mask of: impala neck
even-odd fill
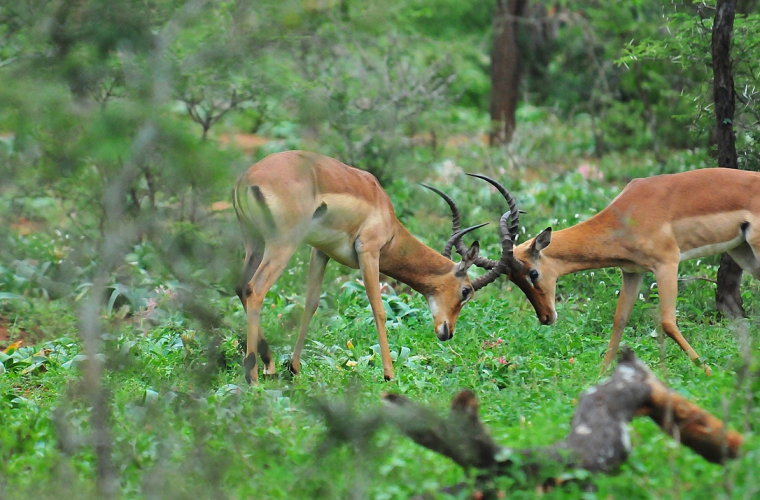
[[[542,255],[552,259],[555,263],[557,274],[561,276],[579,271],[611,267],[617,267],[629,261],[628,255],[618,242],[618,236],[624,229],[619,218],[605,210],[593,217],[572,227],[553,233],[551,243],[543,250]]]
[[[380,256],[380,271],[389,276],[408,285],[416,291],[426,296],[432,293],[437,287],[436,278],[452,272],[455,263],[418,240],[405,228],[398,222],[394,238],[382,250]]]

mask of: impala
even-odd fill
[[[548,311],[535,308],[540,319],[550,314],[549,324],[556,320],[555,303],[556,281],[561,276],[585,270],[612,267],[619,267],[624,275],[614,318],[612,335],[602,366],[604,371],[613,360],[646,272],[653,272],[658,285],[662,329],[699,366],[709,375],[711,371],[685,339],[676,325],[677,278],[679,262],[727,251],[743,270],[760,280],[760,173],[721,168],[708,168],[634,180],[603,210],[587,220],[569,228],[552,233],[551,227],[513,249],[508,271],[510,280],[527,283],[530,289],[522,288],[534,304],[548,305]],[[494,180],[483,177],[502,191],[507,191]]]
[[[262,303],[267,292],[281,274],[299,244],[304,242],[312,246],[309,268],[305,304],[297,341],[291,358],[290,369],[296,375],[300,369],[300,358],[309,324],[318,306],[321,285],[329,258],[351,268],[360,269],[377,328],[385,380],[391,380],[394,375],[385,326],[385,314],[380,292],[379,273],[384,273],[408,285],[426,298],[433,317],[436,335],[442,342],[452,338],[459,312],[475,291],[494,281],[500,274],[495,268],[471,282],[467,275],[468,268],[479,260],[478,241],[468,248],[461,244],[463,259],[457,264],[450,259],[451,246],[461,243],[462,235],[482,225],[456,232],[446,244],[442,255],[418,241],[397,220],[391,201],[374,176],[325,156],[301,151],[289,151],[268,156],[250,168],[237,179],[233,195],[233,204],[243,233],[246,251],[242,283],[237,291],[247,315],[247,346],[244,368],[247,381],[252,384],[258,380],[257,352],[264,363],[264,374],[274,374],[275,366],[271,351],[259,326]]]

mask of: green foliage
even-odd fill
[[[344,445],[331,440],[313,404],[318,398],[349,401],[348,417],[372,410],[387,389],[444,409],[457,389],[471,387],[480,397],[483,417],[500,442],[518,447],[547,444],[564,436],[577,394],[598,380],[598,366],[609,338],[620,276],[605,269],[561,279],[558,291],[559,324],[541,328],[524,296],[503,279],[483,290],[464,308],[451,343],[436,341],[425,299],[403,287],[386,287],[383,299],[397,380],[384,385],[374,323],[359,274],[331,262],[303,355],[302,374],[295,379],[285,373],[303,306],[308,250],[300,248],[265,300],[262,322],[280,371],[257,387],[246,387],[241,371],[247,319],[234,290],[244,250],[234,214],[225,203],[235,177],[255,158],[290,147],[315,149],[371,171],[384,181],[400,220],[425,242],[438,249],[449,236],[450,222],[443,202],[411,181],[424,180],[442,187],[460,203],[465,223],[494,222],[507,207],[488,185],[461,173],[480,170],[504,180],[526,211],[520,241],[550,225],[560,229],[590,217],[608,203],[631,177],[705,166],[704,149],[663,150],[697,143],[690,130],[692,104],[678,95],[682,87],[698,93],[705,75],[698,67],[677,73],[668,61],[632,61],[630,70],[613,64],[631,38],[687,42],[685,34],[667,35],[661,28],[659,4],[564,2],[543,11],[557,32],[545,45],[521,41],[532,55],[514,142],[502,150],[485,150],[478,136],[488,129],[490,4],[473,0],[226,2],[0,1],[0,441],[0,498],[99,498],[100,438],[109,444],[119,498],[366,498],[405,498],[468,479],[459,468],[384,429],[372,439],[360,434]],[[725,468],[709,465],[641,420],[633,425],[634,454],[617,476],[592,478],[598,493],[581,492],[574,484],[547,494],[550,498],[750,497],[757,492],[758,355],[756,342],[714,314],[712,288],[702,280],[682,281],[678,319],[688,339],[713,366],[716,376],[705,380],[671,341],[657,345],[657,290],[650,278],[625,333],[625,341],[671,385],[748,434],[744,456]],[[238,132],[254,132],[271,140],[247,158],[217,141]],[[683,277],[713,277],[718,261],[710,257],[682,265]],[[752,17],[736,19],[743,59],[752,60]],[[493,223],[477,232],[483,253],[493,258],[501,249]],[[105,422],[96,421],[92,367],[101,367]],[[747,279],[742,294],[757,317],[758,283]],[[532,498],[535,491],[504,481],[509,497]],[[602,144],[607,151],[601,160],[590,160]]]
[[[243,384],[239,332],[244,331],[245,316],[237,298],[209,289],[203,297],[223,318],[218,331],[212,333],[179,306],[178,285],[162,281],[161,250],[143,243],[127,256],[128,269],[110,289],[103,314],[108,321],[105,360],[108,370],[113,458],[120,472],[120,495],[127,498],[155,495],[178,497],[221,494],[232,497],[256,496],[343,497],[359,491],[370,498],[406,497],[464,480],[458,467],[385,430],[361,448],[325,444],[324,422],[310,409],[314,397],[351,398],[352,404],[366,411],[377,405],[381,391],[392,390],[443,409],[457,389],[470,386],[480,395],[483,417],[499,442],[515,446],[538,446],[563,438],[579,391],[597,381],[597,371],[609,337],[619,277],[615,271],[593,271],[560,280],[557,326],[541,328],[525,298],[505,282],[486,290],[464,308],[454,340],[440,344],[433,335],[430,316],[422,296],[402,293],[384,295],[397,379],[389,385],[379,382],[382,374],[375,331],[363,286],[335,264],[329,265],[325,293],[305,347],[302,374],[293,380],[284,373],[302,303],[305,251],[294,257],[293,274],[286,274],[264,301],[263,326],[273,344],[280,374],[251,389]],[[74,336],[76,324],[68,323],[67,336],[1,355],[5,373],[0,375],[1,471],[5,498],[17,498],[32,492],[46,497],[63,491],[75,498],[92,498],[95,458],[91,450],[90,407],[75,388],[87,360]],[[726,404],[733,427],[756,426],[757,408],[747,406],[748,398],[757,398],[757,389],[738,383],[739,341],[730,325],[714,317],[711,288],[701,281],[684,281],[679,300],[679,322],[690,341],[711,364],[717,374],[705,379],[673,342],[665,341],[662,359],[656,333],[656,288],[645,293],[635,310],[624,340],[671,385],[721,417]],[[651,423],[641,420],[633,423],[633,455],[617,476],[592,479],[599,489],[595,497],[647,498],[653,494],[700,498],[724,494],[738,497],[755,491],[756,438],[750,432],[744,456],[726,469],[708,464],[660,433]],[[575,173],[558,176],[550,183],[515,180],[508,183],[528,213],[524,218],[529,235],[549,224],[562,228],[588,217],[612,199],[621,187]],[[444,210],[414,188],[399,183],[391,191],[400,210],[409,212],[409,225],[431,242],[442,242],[448,231]],[[470,178],[450,188],[469,221],[491,216],[503,209],[500,197]],[[43,322],[55,321],[41,310],[56,302],[28,293],[20,300],[3,302],[0,315],[9,318],[22,313]],[[708,259],[683,264],[681,276],[714,276],[718,260]],[[505,480],[498,484],[512,496],[533,498],[532,491]],[[743,287],[746,303],[756,305],[760,288],[756,281],[746,280]],[[499,246],[494,231],[481,231],[485,253],[493,255]],[[573,484],[550,493],[552,498],[577,498],[579,491]],[[216,358],[206,347],[216,334],[224,338]]]
[[[620,64],[637,65],[644,61],[655,61],[679,67],[682,72],[694,72],[701,77],[682,88],[680,101],[691,104],[691,110],[687,115],[699,135],[707,138],[715,125],[711,82],[712,78],[711,37],[715,2],[702,2],[696,12],[674,12],[667,17],[667,37],[644,37],[625,47],[625,55],[617,60]],[[736,16],[732,36],[731,58],[733,66],[734,82],[737,98],[734,122],[737,140],[736,144],[740,168],[754,170],[760,169],[757,151],[758,138],[760,133],[758,114],[757,89],[759,85],[760,68],[756,54],[760,41],[760,14],[738,12]]]

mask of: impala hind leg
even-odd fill
[[[677,265],[671,265],[659,268],[655,271],[655,275],[658,286],[661,312],[661,325],[664,332],[678,344],[680,348],[684,351],[695,364],[703,369],[708,376],[713,373],[707,364],[702,361],[698,355],[683,336],[677,326],[676,320],[677,284]]]
[[[304,310],[299,330],[298,338],[291,358],[290,367],[290,371],[295,375],[300,372],[300,358],[306,335],[311,320],[318,307],[319,303],[321,288],[326,268],[329,258],[326,254],[316,248],[312,248],[310,257],[309,272]]]
[[[266,246],[262,259],[244,291],[247,317],[247,350],[244,365],[245,376],[248,383],[254,383],[258,382],[257,361],[257,355],[260,347],[265,347],[267,359],[262,356],[265,365],[263,374],[275,374],[275,363],[260,328],[260,320],[261,308],[265,295],[282,273],[295,250],[295,246],[273,244]]]
[[[379,280],[379,252],[360,251],[359,254],[359,261],[366,291],[372,310],[377,330],[379,343],[381,350],[381,356],[383,367],[384,377],[386,381],[394,379],[394,373],[391,356],[386,331],[386,315],[381,296]]]
[[[264,244],[263,240],[256,238],[252,238],[245,241],[246,255],[244,262],[243,276],[240,283],[236,289],[236,293],[240,299],[244,309],[247,310],[246,305],[246,300],[248,293],[248,284],[261,263],[264,252]],[[272,362],[273,356],[270,348],[264,337],[260,335],[257,345],[257,350],[265,366],[265,372],[267,374],[269,366],[274,367]]]
[[[603,373],[609,368],[617,353],[624,329],[629,319],[636,300],[638,296],[640,287],[644,277],[644,273],[633,273],[623,272],[623,276],[619,299],[616,308],[613,325],[613,330],[609,344],[602,365],[601,372]]]

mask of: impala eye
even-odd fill
[[[469,287],[463,287],[461,291],[462,299],[463,301],[467,300],[470,296],[472,292],[472,289]]]
[[[535,283],[539,276],[539,272],[537,270],[533,269],[531,269],[528,274],[529,277],[532,282]]]

